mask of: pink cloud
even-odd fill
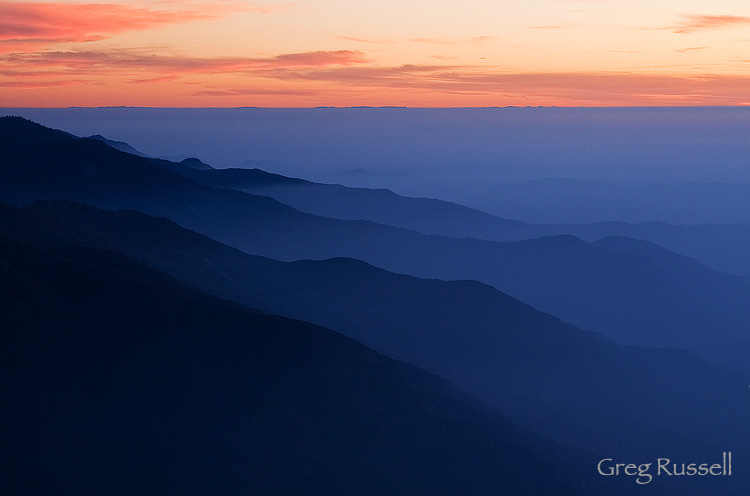
[[[110,51],[61,51],[0,55],[0,76],[9,79],[1,82],[0,87],[13,88],[41,88],[79,84],[94,84],[90,81],[82,81],[81,78],[95,78],[96,82],[119,80],[126,83],[144,85],[174,82],[188,75],[215,75],[220,74],[261,75],[272,70],[303,70],[315,68],[340,67],[365,62],[363,52],[345,50],[326,52],[322,51],[286,54],[263,58],[224,57],[212,58],[201,58],[151,53],[138,50],[114,50]]]
[[[727,15],[683,15],[683,21],[677,25],[666,28],[676,33],[686,34],[701,30],[716,29],[737,25],[750,23],[750,17]]]
[[[260,95],[267,96],[312,96],[319,95],[321,92],[315,90],[301,89],[291,90],[293,89],[269,89],[247,88],[237,88],[239,89],[217,90],[204,90],[194,93],[195,96],[214,96],[221,97],[252,96],[256,96]]]
[[[53,81],[35,81],[0,81],[0,87],[18,89],[41,89],[55,87],[72,86],[90,82],[90,81],[71,80]]]
[[[362,63],[366,61],[364,53],[358,51],[344,50],[336,51],[322,51],[299,53],[283,54],[270,59],[256,59],[262,64],[269,64],[275,67],[319,67],[331,65],[349,65]]]
[[[209,8],[200,8],[179,2],[153,2],[159,5],[166,5],[161,9],[146,8],[119,4],[42,3],[2,2],[0,6],[0,45],[10,46],[12,50],[27,50],[29,47],[62,42],[89,42],[101,40],[126,31],[151,29],[170,24],[199,20],[215,19],[232,12],[252,10],[262,12],[267,7],[260,7],[253,3],[230,3],[217,2]]]
[[[32,77],[41,74],[48,75],[54,73],[62,77],[74,74],[105,74],[109,75],[146,73],[151,75],[138,82],[146,82],[152,78],[163,78],[195,73],[241,73],[247,71],[259,71],[286,68],[294,69],[317,68],[339,65],[343,66],[362,63],[366,61],[364,53],[350,50],[306,52],[286,54],[264,58],[232,57],[201,58],[151,53],[139,50],[114,50],[110,51],[53,51],[0,56],[0,61],[3,65],[0,69],[0,75],[12,77]]]
[[[392,89],[447,94],[484,96],[488,102],[498,100],[509,101],[540,101],[558,105],[726,105],[750,99],[750,77],[738,76],[665,76],[636,73],[516,73],[483,71],[476,68],[455,66],[403,66],[399,67],[352,67],[299,70],[278,69],[267,74],[290,83],[295,80],[334,83],[338,85],[377,89]]]
[[[150,84],[170,82],[175,81],[181,77],[177,75],[167,75],[165,76],[160,76],[148,78],[139,78],[131,79],[127,82],[138,84]]]
[[[54,51],[0,55],[0,87],[11,89],[35,88],[40,89],[73,84],[90,85],[105,82],[133,83],[132,98],[149,94],[148,84],[170,84],[186,76],[194,76],[180,81],[203,85],[184,98],[221,98],[225,102],[284,101],[285,106],[304,103],[337,104],[346,99],[368,98],[376,104],[448,105],[615,105],[727,105],[750,101],[750,77],[707,75],[654,75],[643,73],[513,73],[506,69],[444,63],[419,65],[383,66],[370,65],[364,53],[350,50],[324,51],[283,54],[269,57],[190,57],[136,49],[102,51]],[[240,75],[247,80],[245,84],[214,77],[220,74]]]

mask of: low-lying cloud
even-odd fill
[[[54,51],[5,55],[0,57],[3,66],[0,70],[0,75],[15,77],[32,77],[42,74],[48,77],[54,74],[61,77],[73,74],[98,74],[136,73],[153,74],[147,79],[170,77],[196,73],[240,73],[250,71],[255,72],[286,68],[298,69],[327,67],[333,65],[351,65],[365,62],[364,53],[350,50],[308,52],[283,54],[272,57],[192,57],[154,53],[138,50],[111,50],[109,51]]]

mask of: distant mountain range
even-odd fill
[[[611,236],[590,244],[569,234],[506,242],[432,235],[367,220],[342,220],[302,212],[270,197],[238,191],[241,182],[269,187],[309,183],[259,171],[215,171],[196,159],[183,164],[124,153],[99,139],[81,139],[16,118],[1,118],[0,129],[0,199],[17,206],[0,204],[0,267],[4,267],[1,305],[10,340],[3,357],[6,438],[22,455],[11,460],[10,494],[39,490],[67,481],[77,494],[110,493],[113,486],[129,494],[164,487],[167,494],[235,493],[249,485],[276,494],[629,494],[744,493],[748,481],[743,474],[723,480],[668,480],[644,489],[629,480],[599,477],[594,466],[600,457],[700,459],[730,450],[741,460],[750,447],[746,322],[750,280],[717,272],[647,241]],[[382,205],[381,217],[397,219],[399,210],[418,213],[406,222],[428,224],[442,211],[457,226],[463,217],[523,231],[528,226],[442,202],[326,186],[332,197],[347,200],[327,206],[335,213],[343,205]],[[686,351],[623,346],[539,311],[534,306],[624,342],[694,349],[718,364]],[[378,351],[440,375],[485,404],[478,403],[436,377],[383,356],[318,325],[336,330]],[[324,190],[313,184],[309,203]],[[45,477],[28,478],[41,466]],[[529,485],[530,474],[544,473]]]
[[[172,163],[133,156],[116,150],[97,140],[77,139],[50,129],[43,147],[37,141],[0,140],[0,153],[8,159],[0,170],[0,199],[19,205],[43,199],[66,198],[106,208],[127,208],[167,217],[180,224],[249,253],[285,260],[353,257],[391,271],[422,277],[448,279],[472,279],[485,282],[540,309],[586,329],[596,330],[620,342],[645,346],[681,347],[749,372],[746,358],[750,352],[750,336],[746,333],[750,310],[744,302],[750,300],[750,280],[718,273],[656,247],[641,242],[634,253],[632,243],[617,239],[591,244],[567,235],[505,243],[424,235],[413,231],[367,221],[345,221],[303,213],[269,197],[205,186],[167,169],[181,169],[200,174],[223,171],[199,171]],[[285,178],[251,170],[248,174],[231,171],[215,177],[225,178],[233,174],[257,176],[266,182],[290,182]],[[14,120],[4,119],[0,123],[11,128]]]
[[[250,193],[269,196],[304,212],[345,220],[366,220],[408,229],[423,233],[454,237],[466,237],[505,242],[562,234],[571,234],[590,242],[609,236],[623,236],[651,241],[683,255],[689,256],[714,269],[739,275],[750,276],[750,258],[743,255],[750,251],[750,223],[732,224],[669,225],[663,222],[643,222],[632,224],[621,222],[599,222],[588,224],[534,224],[506,219],[457,204],[433,199],[404,197],[385,189],[352,188],[339,185],[321,184],[265,172],[258,169],[222,169],[207,171],[197,171],[180,167],[169,168],[200,183],[215,187],[234,189]],[[682,185],[683,189],[710,190],[699,196],[706,200],[700,204],[712,205],[716,202],[708,198],[734,198],[737,214],[750,210],[750,186],[726,185],[727,194],[722,193],[722,184]],[[549,188],[541,192],[509,195],[502,191],[497,193],[497,199],[522,207],[526,203],[554,197],[556,185],[564,192],[566,181],[539,181]],[[600,201],[612,204],[628,201],[603,193]],[[590,210],[600,213],[607,210],[601,206],[589,203]],[[553,212],[560,207],[544,204],[545,212]],[[655,198],[667,195],[653,185]],[[584,194],[580,201],[586,203]]]
[[[149,264],[207,292],[264,310],[328,326],[382,352],[437,373],[523,424],[557,441],[623,457],[664,452],[685,453],[720,450],[721,443],[742,447],[750,431],[744,423],[749,408],[744,395],[748,377],[705,362],[691,354],[675,350],[652,350],[619,346],[594,333],[585,332],[538,311],[486,285],[469,281],[449,282],[419,279],[390,273],[353,259],[283,262],[243,253],[162,219],[131,211],[108,212],[69,202],[49,201],[18,209],[9,206],[0,211],[7,235],[58,245],[81,244],[118,251]],[[717,411],[721,411],[721,423],[712,423]],[[595,425],[597,436],[590,435]]]

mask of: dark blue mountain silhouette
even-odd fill
[[[46,127],[24,118],[18,117],[5,116],[0,118],[0,141],[7,142],[27,142],[56,140],[77,139],[74,135],[66,132]]]
[[[517,426],[435,376],[383,356],[332,331],[303,322],[259,313],[197,292],[153,269],[114,252],[73,246],[50,246],[0,235],[0,314],[3,320],[0,391],[4,466],[0,486],[2,494],[144,494],[179,495],[296,494],[333,495],[431,494],[454,495],[605,495],[617,490],[589,471],[596,459],[586,452],[560,447]]]
[[[0,140],[0,152],[6,159],[0,166],[0,198],[18,205],[41,199],[67,198],[107,208],[128,208],[171,218],[180,224],[247,252],[282,259],[346,257],[357,258],[389,270],[421,277],[479,280],[583,328],[596,330],[623,343],[652,346],[680,347],[698,352],[711,359],[749,371],[746,358],[750,350],[750,339],[745,328],[749,320],[750,280],[717,273],[700,266],[679,262],[685,257],[675,257],[676,263],[668,264],[603,245],[589,244],[571,236],[549,237],[503,244],[488,241],[430,236],[367,221],[344,221],[305,214],[268,197],[202,185],[143,158],[120,152],[97,140],[73,139],[66,134],[57,141],[47,140],[42,147],[34,141]],[[19,121],[27,127],[27,121],[5,119],[5,127]]]
[[[517,420],[549,437],[596,452],[620,456],[659,456],[666,452],[691,456],[723,450],[730,444],[737,455],[748,443],[746,376],[712,365],[689,353],[676,350],[651,350],[617,345],[594,333],[586,332],[540,312],[488,286],[470,281],[449,282],[419,279],[390,273],[356,260],[340,259],[286,263],[246,254],[161,219],[131,211],[107,212],[71,202],[54,201],[35,204],[21,209],[9,207],[0,210],[2,225],[12,235],[56,244],[83,244],[115,250],[145,261],[205,291],[268,311],[326,325],[389,355],[429,369]]]
[[[433,199],[404,197],[385,189],[352,188],[339,185],[323,184],[271,174],[257,169],[222,169],[206,172],[200,172],[174,166],[173,170],[203,184],[269,196],[304,212],[346,220],[368,220],[425,233],[454,237],[467,237],[505,242],[562,234],[570,234],[591,242],[613,235],[649,240],[678,253],[692,257],[717,270],[750,277],[750,258],[744,255],[750,251],[750,225],[730,224],[672,225],[661,222],[643,222],[632,224],[621,222],[600,222],[588,224],[534,224],[510,220],[457,204]],[[692,185],[694,189],[712,189],[711,198],[735,198],[737,212],[746,211],[738,204],[749,201],[741,196],[750,197],[750,185]],[[552,193],[546,190],[535,195],[529,192],[530,201],[540,202]],[[609,204],[618,203],[612,196],[602,193],[601,201]],[[602,207],[589,204],[588,209],[601,213]],[[732,190],[726,196],[722,192],[722,187]],[[654,186],[654,196],[659,197],[659,190]],[[547,211],[557,208],[547,205]],[[691,185],[681,185],[688,190]],[[512,197],[517,201],[522,195]],[[703,203],[711,203],[707,198]]]
[[[175,166],[173,170],[202,184],[272,197],[301,211],[323,216],[345,220],[366,220],[408,229],[427,234],[436,234],[454,237],[471,237],[480,239],[503,240],[536,237],[532,225],[500,218],[483,212],[453,203],[433,199],[404,197],[385,189],[354,188],[330,184],[321,184],[271,173],[258,169],[216,169],[212,171],[195,171]]]
[[[98,134],[87,137],[87,139],[93,139],[101,141],[105,143],[111,147],[124,152],[138,156],[147,157],[144,153],[140,152],[129,144],[125,142],[113,140],[108,139],[101,135]]]

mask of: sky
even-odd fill
[[[104,1],[100,3],[77,1],[0,1],[0,107],[139,106],[176,107],[240,107],[391,106],[432,107],[541,106],[705,106],[750,105],[750,2],[743,0],[460,0],[385,0],[362,2],[350,0],[245,1],[229,0],[197,1],[190,0]]]

